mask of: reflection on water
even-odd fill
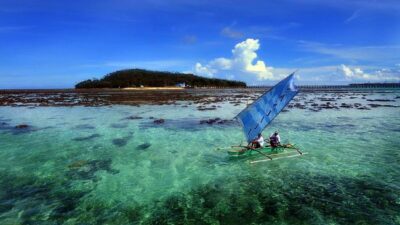
[[[282,139],[296,144],[308,154],[302,157],[249,165],[247,158],[235,159],[229,158],[223,149],[238,144],[244,139],[239,125],[231,120],[244,106],[219,103],[220,107],[212,111],[199,111],[196,104],[152,106],[74,107],[0,107],[0,222],[4,224],[185,224],[264,224],[400,224],[400,150],[400,107],[379,107],[364,111],[354,108],[322,109],[317,112],[295,107],[280,115],[265,132],[264,137],[276,130],[280,131]],[[331,101],[335,96],[347,104],[353,104],[361,99],[350,98],[343,93],[338,96],[328,95],[319,101]],[[398,105],[398,93],[385,93],[384,99],[397,99],[389,104]],[[301,104],[316,98],[310,95],[300,95],[297,100]],[[366,99],[383,99],[382,93],[367,93]],[[163,118],[165,122],[157,124],[154,120]]]

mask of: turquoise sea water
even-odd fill
[[[363,110],[352,108],[326,109],[316,112],[305,109],[293,108],[280,114],[264,132],[264,137],[279,129],[283,141],[297,144],[307,155],[300,157],[254,164],[248,162],[264,158],[260,156],[235,159],[228,156],[221,148],[239,144],[244,138],[238,123],[229,121],[224,124],[200,124],[201,120],[213,118],[231,119],[244,108],[244,104],[234,106],[228,103],[219,103],[216,110],[198,111],[195,104],[180,103],[176,105],[161,105],[94,107],[0,107],[0,219],[0,224],[400,224],[400,107],[380,107]],[[385,93],[366,92],[366,99],[389,99],[393,102],[371,102],[400,106],[399,90]],[[355,94],[356,98],[344,95],[338,102],[370,104],[360,94]],[[321,94],[302,94],[296,98],[301,102],[323,96]],[[153,124],[154,119],[165,119],[164,124]],[[28,124],[28,128],[14,128],[20,124]]]

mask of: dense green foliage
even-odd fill
[[[86,80],[76,84],[75,88],[114,88],[137,87],[141,86],[141,85],[149,87],[157,87],[174,86],[178,84],[183,83],[192,87],[246,87],[246,84],[244,82],[234,81],[219,79],[214,79],[202,77],[191,74],[176,73],[156,71],[152,71],[140,69],[127,69],[113,72],[105,76],[101,79],[92,79]]]

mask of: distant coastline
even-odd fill
[[[165,87],[130,87],[122,88],[122,90],[133,90],[131,91],[142,90],[144,91],[149,90],[183,90],[186,88],[184,87],[173,87],[167,86]]]

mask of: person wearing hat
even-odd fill
[[[280,145],[280,137],[278,133],[278,131],[276,131],[272,134],[271,134],[270,138],[268,139],[270,139],[270,143],[271,147],[276,147]]]

